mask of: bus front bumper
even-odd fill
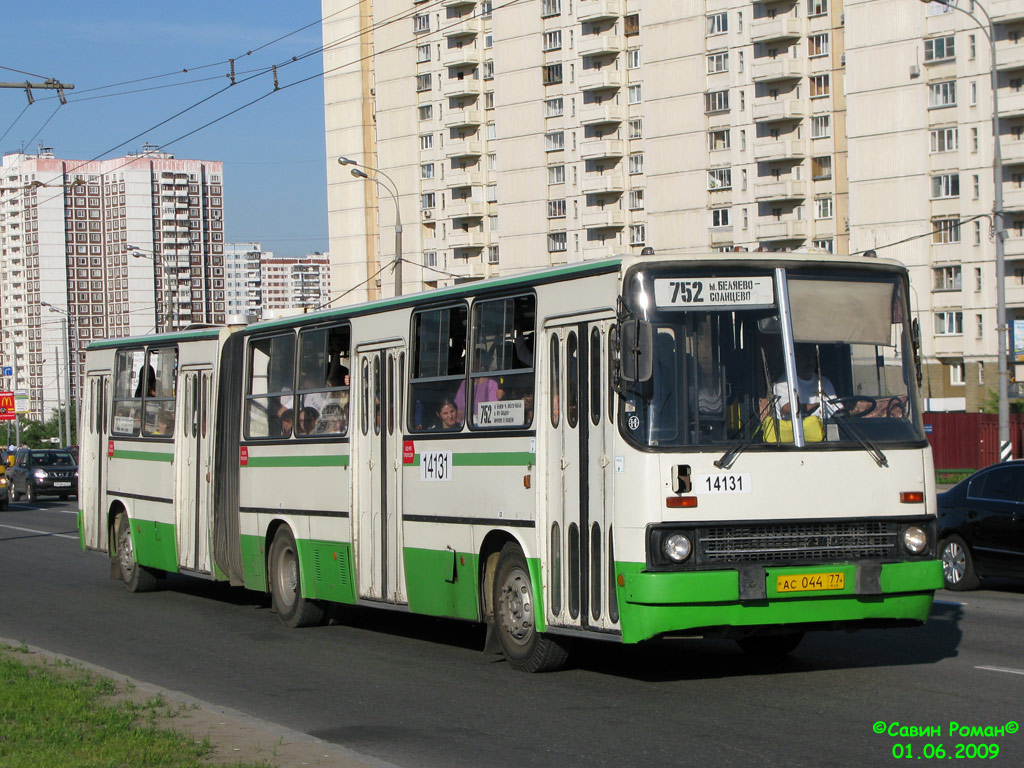
[[[941,560],[923,560],[914,562],[819,565],[807,567],[778,567],[686,572],[649,572],[639,563],[618,563],[620,619],[623,642],[632,643],[663,635],[698,635],[728,627],[747,629],[798,625],[802,628],[846,626],[922,623],[929,617],[934,590],[943,586]],[[842,588],[827,588],[837,580],[842,573]],[[787,585],[798,587],[795,591],[783,591]],[[810,589],[799,589],[801,581]]]

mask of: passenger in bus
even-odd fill
[[[297,430],[297,435],[313,435],[316,427],[320,414],[317,408],[306,406],[299,411]]]
[[[449,398],[443,398],[437,411],[437,427],[444,430],[452,430],[461,428],[463,423],[463,419],[453,400]]]
[[[134,398],[142,398],[144,389],[149,397],[155,397],[157,393],[157,380],[155,370],[152,365],[149,365],[145,379],[140,375],[139,382],[136,389]]]
[[[293,410],[289,408],[282,412],[279,418],[280,431],[279,434],[286,437],[291,435],[294,419],[294,414]]]

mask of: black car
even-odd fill
[[[53,449],[23,449],[16,452],[14,465],[7,470],[7,477],[12,501],[23,497],[30,502],[42,495],[58,495],[62,500],[78,493],[78,464],[67,450]]]
[[[1024,577],[1024,461],[1017,460],[994,465],[978,471],[938,497],[939,546],[946,588],[953,590],[976,589],[980,577],[989,576]]]

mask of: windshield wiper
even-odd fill
[[[765,406],[759,414],[751,408],[751,416],[756,417],[746,426],[756,425],[746,434],[747,427],[740,431],[741,439],[733,444],[714,464],[717,468],[728,470],[743,451],[753,443],[766,416],[773,411],[775,405],[780,398],[779,394],[773,394],[767,401]]]
[[[838,409],[832,414],[834,422],[842,429],[847,431],[865,451],[867,451],[879,467],[889,467],[888,462],[886,457],[879,447],[872,442],[853,422],[853,417],[843,409]]]

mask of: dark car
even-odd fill
[[[23,497],[28,501],[33,501],[40,495],[58,495],[62,500],[78,493],[78,464],[67,450],[51,449],[34,450],[30,449],[22,449],[17,452],[14,464],[6,471],[12,501]]]
[[[994,465],[978,471],[938,497],[939,547],[946,589],[965,590],[978,587],[980,577],[991,576],[1024,577],[1024,461],[1019,460]]]

